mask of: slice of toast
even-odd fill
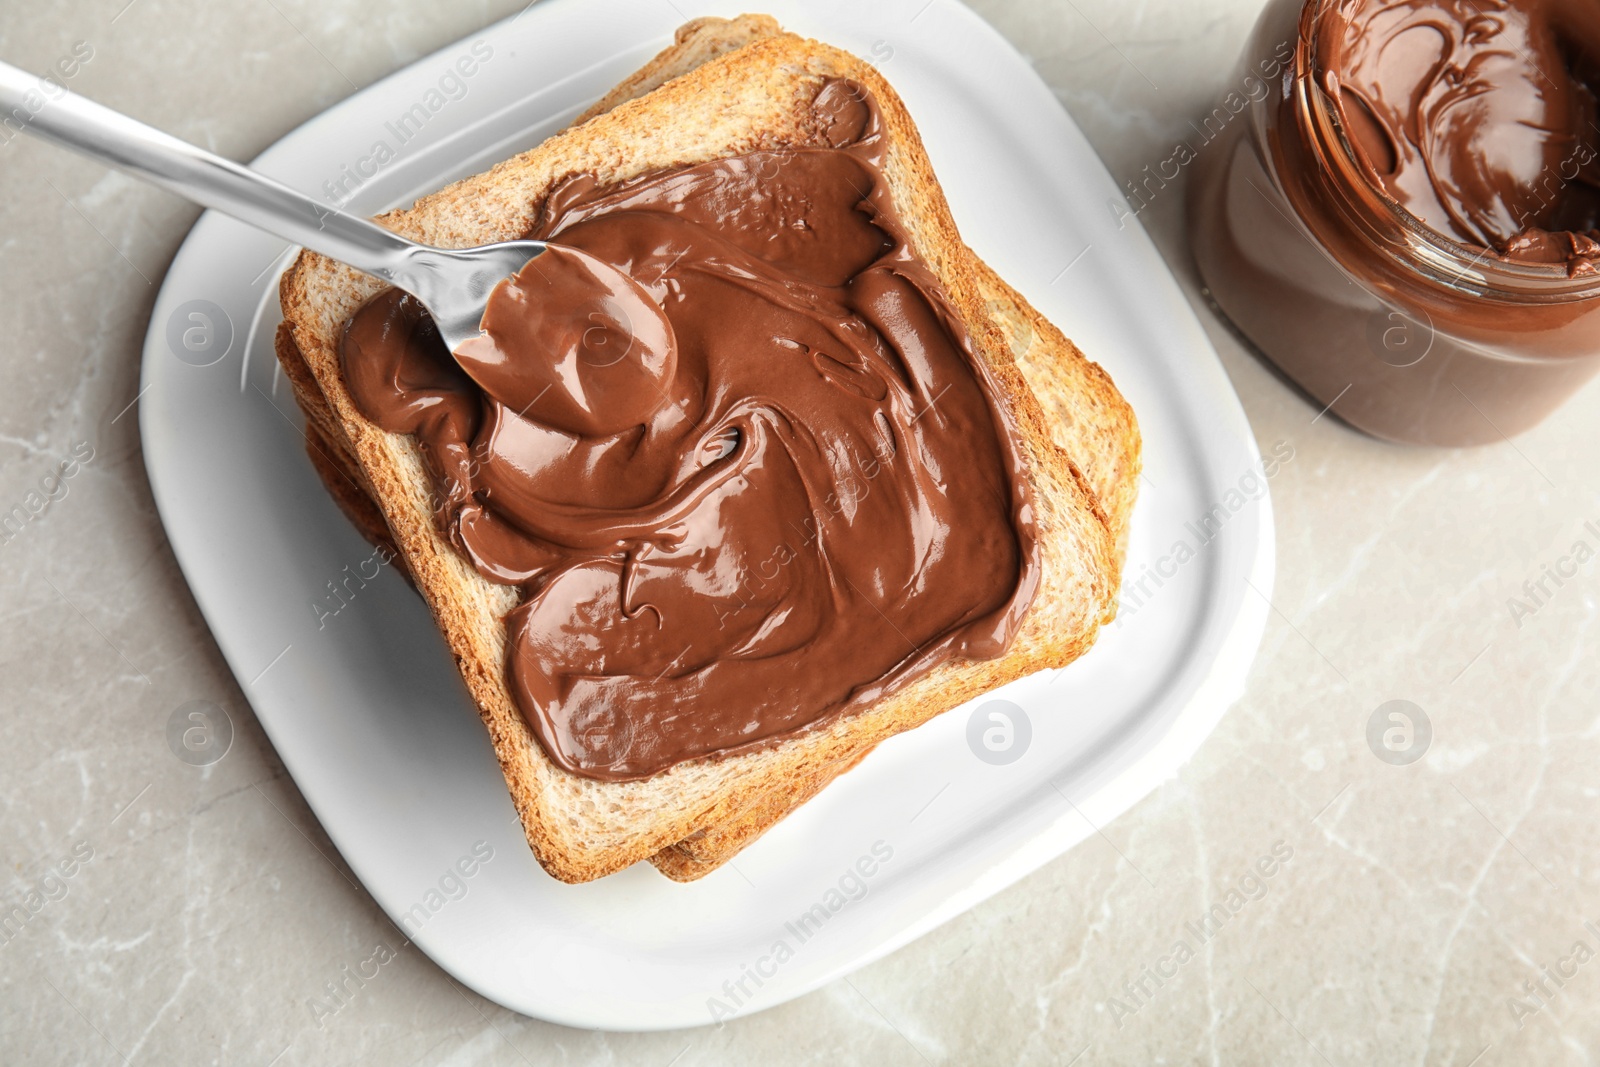
[[[517,602],[519,591],[485,581],[449,546],[434,525],[432,491],[413,440],[380,431],[355,411],[339,371],[339,339],[348,317],[381,288],[378,282],[313,254],[303,253],[281,282],[285,322],[277,338],[280,358],[312,425],[324,475],[346,476],[376,503],[402,561],[436,617],[481,711],[534,854],[551,874],[568,882],[594,879],[689,840],[742,835],[747,842],[790,809],[790,799],[813,794],[882,740],[1019,676],[1070,662],[1087,649],[1112,609],[1117,579],[1119,499],[1132,495],[1137,465],[1137,432],[1110,383],[990,274],[961,242],[905,107],[874,69],[843,52],[776,31],[767,19],[692,23],[664,57],[622,86],[586,121],[532,151],[384,217],[382,223],[417,240],[462,247],[520,236],[531,228],[545,195],[560,178],[583,171],[611,183],[653,170],[766,148],[816,143],[810,103],[826,77],[851,77],[878,97],[890,145],[884,173],[917,251],[945,288],[1018,426],[1042,533],[1041,588],[1009,653],[996,661],[947,663],[862,712],[835,719],[758,752],[686,762],[640,782],[604,782],[568,774],[549,763],[504,686],[504,616]],[[1024,327],[1042,341],[1040,382],[1073,381],[1084,395],[1046,397],[1051,411],[1114,413],[1112,419],[1079,414],[1064,449],[1014,353],[1015,334]],[[1117,461],[1074,464],[1069,448],[1101,446]],[[352,515],[369,528],[372,513]],[[1055,358],[1076,368],[1060,373]]]
[[[1014,358],[1049,415],[1054,439],[1075,462],[1096,495],[1117,544],[1117,572],[1121,571],[1128,522],[1137,495],[1140,441],[1134,414],[1107,375],[986,265],[978,263],[982,287],[991,315],[1006,333]],[[817,770],[808,780],[778,783],[752,799],[745,809],[722,823],[701,828],[650,859],[657,867],[677,880],[693,880],[717,868],[864,758],[869,750],[861,749]],[[577,125],[755,39],[782,34],[780,25],[768,16],[748,15],[734,20],[698,19],[679,29],[674,43],[577,119]],[[307,439],[312,459],[336,499],[369,540],[393,547],[376,504],[350,501],[350,488],[360,477],[358,466],[344,477],[328,464],[330,455],[355,465],[347,450],[334,450],[316,437]],[[286,358],[299,401],[309,414],[326,406],[304,366],[291,347]]]

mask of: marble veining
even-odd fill
[[[1197,307],[1264,446],[1287,440],[1298,455],[1271,483],[1281,540],[1272,618],[1248,692],[1188,767],[1098,836],[987,903],[874,965],[786,1006],[703,1030],[638,1036],[578,1032],[513,1015],[465,990],[399,937],[348,872],[282,769],[210,638],[168,548],[145,481],[136,425],[139,351],[156,284],[197,213],[170,196],[21,139],[0,148],[0,510],[27,499],[81,441],[94,455],[0,550],[0,860],[0,911],[20,906],[24,920],[0,932],[0,1062],[39,1064],[794,1064],[1382,1064],[1465,1067],[1592,1064],[1600,1054],[1600,805],[1596,563],[1531,601],[1528,588],[1600,518],[1600,467],[1593,461],[1600,386],[1588,388],[1542,427],[1507,445],[1460,452],[1402,450],[1355,435],[1284,386],[1208,312],[1184,238],[1181,179],[1138,213]],[[0,57],[39,68],[86,40],[95,50],[72,86],[222,152],[245,158],[360,85],[520,7],[518,0],[372,6],[348,0],[227,6],[188,0],[94,0],[90,4],[14,7],[0,22]],[[1160,161],[1229,90],[1232,63],[1261,0],[979,0],[973,5],[1028,56],[1123,183]],[[177,764],[165,738],[172,710],[197,699],[227,708],[236,731],[225,757],[202,767]],[[1424,758],[1401,767],[1377,759],[1366,738],[1373,711],[1398,698],[1425,709],[1434,733]],[[327,986],[382,943],[394,952],[377,976],[328,1011]],[[1293,853],[1271,878],[1243,879],[1275,845]]]

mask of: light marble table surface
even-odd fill
[[[0,148],[0,506],[22,501],[66,460],[93,450],[45,510],[0,546],[0,910],[45,888],[44,904],[0,940],[0,1063],[19,1064],[872,1063],[1557,1065],[1592,1062],[1600,1036],[1600,772],[1600,641],[1595,563],[1529,618],[1513,619],[1508,603],[1600,521],[1600,382],[1515,443],[1471,451],[1404,450],[1357,435],[1287,388],[1206,312],[1183,234],[1181,195],[1158,198],[1142,217],[1200,311],[1264,448],[1289,441],[1296,455],[1273,482],[1281,561],[1273,615],[1246,695],[1182,773],[1096,837],[971,912],[855,975],[787,1005],[719,1028],[640,1036],[575,1031],[514,1015],[464,990],[412,947],[320,1027],[306,1002],[388,929],[382,913],[347,873],[262,734],[199,616],[154,511],[133,417],[140,347],[157,284],[198,212],[184,203],[49,147],[19,139]],[[2,0],[0,58],[40,70],[86,41],[93,52],[72,87],[219,152],[245,159],[357,88],[516,9],[506,2],[360,4],[354,0],[95,0],[50,6]],[[975,6],[1031,59],[1120,180],[1168,157],[1189,122],[1219,102],[1260,0],[980,0]],[[203,771],[176,762],[164,736],[172,709],[197,698],[234,708],[237,736],[226,758]],[[1395,698],[1424,708],[1434,731],[1425,757],[1405,767],[1379,760],[1366,739],[1372,712]],[[1231,891],[1247,898],[1227,924],[1193,932]],[[1273,848],[1289,857],[1269,880],[1247,878]],[[1181,965],[1167,957],[1181,937],[1198,949]]]

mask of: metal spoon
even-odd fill
[[[23,130],[126,171],[206,207],[213,208],[267,232],[341,262],[414,295],[429,311],[451,352],[478,334],[490,291],[547,249],[545,242],[524,240],[463,249],[440,249],[412,242],[362,217],[345,213],[236,163],[213,154],[0,61],[0,116],[11,122],[25,115]]]

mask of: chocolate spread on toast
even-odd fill
[[[481,336],[451,358],[420,304],[402,292],[385,290],[346,326],[342,367],[357,408],[385,431],[416,436],[436,493],[438,526],[483,577],[525,591],[507,620],[506,683],[552,762],[579,776],[608,780],[642,779],[687,760],[760,748],[870,704],[948,660],[997,658],[1008,648],[1039,586],[1040,564],[1031,490],[1015,425],[935,275],[913,252],[881,169],[887,141],[876,100],[855,82],[828,80],[813,104],[816,141],[664,170],[608,186],[576,174],[553,188],[531,235],[553,245],[491,295]]]

